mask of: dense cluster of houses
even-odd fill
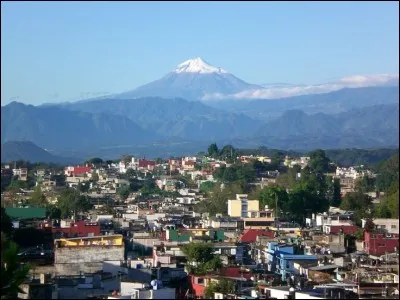
[[[83,184],[91,184],[87,194],[94,203],[94,208],[75,219],[47,220],[44,209],[31,207],[7,207],[6,212],[13,220],[14,227],[31,226],[53,237],[51,263],[36,267],[31,273],[31,279],[21,286],[27,294],[20,294],[20,298],[31,299],[97,299],[204,299],[208,287],[223,280],[232,282],[234,289],[230,291],[213,291],[213,299],[300,299],[399,298],[398,258],[399,252],[399,219],[374,219],[374,230],[363,231],[359,240],[351,237],[361,230],[354,222],[354,213],[333,207],[321,214],[315,214],[306,219],[306,227],[277,218],[274,210],[268,207],[261,207],[258,199],[249,199],[247,194],[237,194],[234,199],[228,199],[228,216],[196,212],[193,205],[205,199],[199,188],[204,181],[214,181],[211,172],[227,162],[208,158],[185,157],[162,162],[133,158],[101,167],[90,165],[65,167],[66,185],[73,187]],[[150,199],[142,200],[133,192],[125,202],[118,201],[117,188],[129,184],[129,180],[118,178],[131,169],[145,174],[163,170],[163,174],[153,180],[160,189],[179,192],[180,197],[163,197],[156,195]],[[220,258],[222,267],[204,274],[190,273],[182,247],[190,243],[208,243]],[[44,191],[50,194],[57,190],[57,183],[45,184],[50,181],[46,170],[38,170],[36,175]],[[197,184],[196,188],[177,184],[172,173],[189,175]],[[257,184],[267,185],[279,176],[279,171],[274,171],[259,179]],[[354,171],[340,169],[336,174],[339,179],[355,179]],[[268,157],[244,156],[239,158],[244,163],[254,160],[270,162]],[[294,164],[306,165],[310,158],[299,158]],[[105,213],[102,209],[108,204],[112,206],[112,212]],[[29,197],[30,191],[21,191],[21,197]],[[293,165],[293,161],[288,158],[284,161],[288,166]],[[197,168],[207,163],[208,168]]]

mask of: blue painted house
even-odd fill
[[[314,255],[306,255],[303,247],[297,244],[279,243],[274,241],[272,242],[268,242],[266,251],[267,253],[267,261],[268,271],[274,271],[282,276],[282,280],[286,280],[287,276],[298,275],[300,274],[298,269],[295,266],[296,263],[304,262],[308,262],[317,264],[317,257]]]

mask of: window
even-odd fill
[[[197,278],[197,284],[204,285],[204,278]]]
[[[391,225],[391,229],[396,229],[398,227],[395,225]]]

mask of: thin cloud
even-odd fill
[[[387,85],[399,85],[399,74],[378,74],[376,75],[360,75],[345,77],[334,82],[317,85],[307,85],[293,86],[289,85],[285,87],[280,84],[280,86],[273,87],[273,86],[262,89],[250,90],[228,95],[218,93],[205,95],[202,100],[207,101],[218,100],[241,99],[277,99],[303,95],[328,93],[345,88],[352,88],[369,87]]]

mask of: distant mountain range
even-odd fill
[[[1,145],[1,163],[23,160],[28,161],[32,163],[38,163],[36,162],[45,163],[55,163],[64,164],[80,162],[83,161],[77,158],[70,158],[57,156],[50,153],[39,147],[33,143],[29,141],[10,141]]]
[[[376,75],[347,77],[334,82],[313,86],[278,83],[264,86],[247,83],[221,68],[214,67],[200,58],[195,58],[178,65],[175,70],[158,80],[128,92],[71,103],[50,104],[35,106],[14,102],[1,107],[1,144],[12,141],[30,141],[54,154],[72,157],[102,156],[112,158],[133,152],[143,155],[150,153],[155,156],[188,154],[202,150],[210,143],[230,144],[244,148],[264,146],[281,149],[308,150],[319,147],[327,149],[350,148],[399,147],[399,96],[398,75]],[[280,99],[283,95],[298,95]]]
[[[199,151],[205,149],[199,145],[206,145],[212,142],[229,143],[242,147],[257,147],[262,145],[282,149],[305,150],[316,148],[349,148],[353,147],[364,148],[395,146],[399,144],[398,134],[399,104],[383,104],[351,110],[334,115],[321,113],[307,114],[300,110],[288,110],[280,117],[264,122],[242,115],[226,112],[209,107],[199,102],[192,102],[180,99],[143,98],[131,100],[106,99],[53,107],[49,106],[37,107],[29,106],[19,103],[12,103],[2,108],[2,143],[12,140],[27,140],[65,156],[80,156],[97,151],[106,156],[110,153],[117,156],[139,148],[141,153],[146,153],[145,149],[157,150],[158,156],[164,156],[164,149],[170,147],[174,153],[198,146]]]
[[[42,147],[50,149],[72,149],[91,147],[96,147],[136,143],[144,143],[152,141],[158,138],[151,132],[147,131],[126,117],[117,116],[112,114],[95,114],[73,111],[56,106],[49,106],[37,107],[16,102],[13,102],[1,108],[1,143],[8,141],[31,141]]]
[[[151,97],[130,100],[120,99],[105,99],[87,102],[78,102],[61,106],[69,110],[94,114],[104,114],[112,112],[111,114],[127,118],[139,125],[143,128],[152,132],[165,139],[177,141],[189,140],[193,141],[198,140],[213,140],[230,139],[248,136],[252,132],[256,131],[262,122],[241,114],[232,113],[210,107],[200,102],[195,102],[177,98],[173,99],[167,99]],[[153,141],[158,140],[153,137]]]

